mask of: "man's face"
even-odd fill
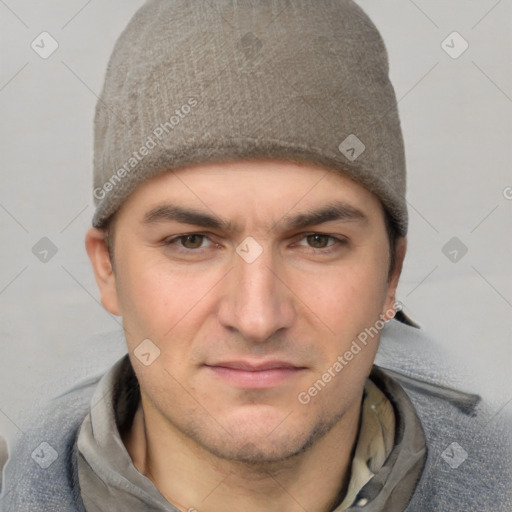
[[[306,165],[272,161],[244,162],[202,165],[163,174],[140,185],[117,213],[115,228],[115,273],[99,286],[107,309],[122,316],[131,360],[140,383],[146,418],[159,418],[160,424],[222,458],[245,460],[280,460],[296,454],[332,428],[346,411],[358,407],[364,382],[371,368],[378,345],[378,335],[359,344],[360,352],[352,347],[359,334],[376,324],[393,307],[396,279],[388,280],[389,248],[382,207],[375,195],[342,174]],[[160,350],[160,355],[146,367],[133,352],[146,338]],[[150,361],[157,352],[150,343],[142,360]],[[305,218],[314,212],[327,211],[327,215]],[[307,392],[317,381],[317,392]],[[352,350],[350,361],[343,354]],[[202,216],[184,213],[192,210]],[[218,222],[205,222],[207,216]]]

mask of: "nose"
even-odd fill
[[[237,254],[234,254],[234,267],[225,278],[223,293],[218,313],[219,321],[225,328],[238,331],[245,340],[255,343],[261,343],[267,341],[278,331],[289,327],[293,324],[296,313],[293,302],[293,294],[287,286],[282,267],[276,259],[270,248],[263,248],[262,252],[254,261],[249,262]]]

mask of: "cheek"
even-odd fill
[[[172,311],[171,296],[167,291],[171,283],[159,272],[151,271],[144,262],[128,261],[126,265],[118,269],[118,294],[123,324],[130,338],[141,337],[156,338],[159,331],[158,327],[164,320],[164,310]]]
[[[137,254],[133,254],[119,265],[118,272],[119,277],[117,285],[121,314],[130,350],[144,338],[154,339],[163,349],[163,339],[172,337],[181,339],[185,342],[187,338],[186,327],[191,318],[202,314],[202,299],[206,297],[218,278],[217,274],[202,272],[198,279],[198,272],[186,268],[172,267],[165,259],[152,257],[142,252]]]
[[[362,330],[372,324],[379,318],[386,296],[386,281],[380,265],[376,265],[372,263],[357,262],[353,264],[341,265],[337,268],[311,276],[296,276],[296,289],[300,291],[298,295],[303,298],[312,313],[318,317],[333,335],[346,341],[348,336],[355,336]]]
[[[312,402],[326,413],[338,410],[341,403],[346,403],[358,397],[374,361],[383,324],[380,316],[385,298],[386,287],[382,272],[382,265],[363,265],[357,264],[347,266],[322,278],[309,281],[310,286],[309,290],[303,289],[302,293],[307,297],[313,311],[327,327],[322,331],[326,334],[318,341],[319,358],[315,370],[315,377],[303,391],[319,394]]]
[[[380,271],[379,265],[369,265],[362,268],[358,268],[354,270],[351,276],[350,287],[350,294],[351,312],[355,318],[370,320],[375,321],[380,313],[386,297],[387,283],[384,273]]]

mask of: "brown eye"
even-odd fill
[[[188,249],[196,249],[201,247],[204,237],[205,239],[204,235],[196,234],[189,234],[191,235],[187,235],[180,237],[181,242],[182,246]]]
[[[195,256],[204,255],[204,252],[219,246],[213,243],[208,235],[201,233],[190,233],[176,236],[172,238],[168,238],[162,241],[167,251],[176,254],[191,256]]]
[[[308,244],[312,247],[320,249],[324,248],[328,246],[328,242],[331,237],[329,235],[319,234],[311,234],[306,237]]]

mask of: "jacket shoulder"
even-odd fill
[[[445,511],[450,510],[508,512],[512,511],[512,420],[505,410],[494,409],[477,395],[463,391],[459,386],[456,367],[441,347],[418,329],[395,325],[384,340],[384,352],[380,358],[380,365],[400,383],[411,400],[424,430],[427,444],[427,462],[407,512]]]
[[[12,512],[18,511],[29,512],[86,512],[81,499],[76,468],[76,441],[81,424],[89,409],[94,386],[92,382],[51,401],[45,409],[36,413],[25,432],[19,435],[4,469],[3,491],[0,501],[0,510]]]
[[[509,417],[495,412],[486,403],[480,402],[470,412],[458,401],[413,389],[407,384],[403,384],[418,414],[425,433],[427,445],[427,458],[426,465],[409,510],[451,510],[507,512],[512,511],[512,425]]]

